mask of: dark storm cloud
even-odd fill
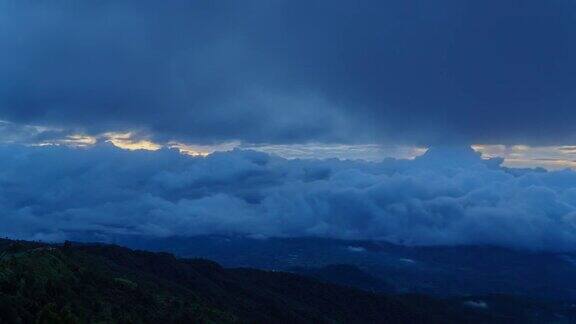
[[[173,150],[127,152],[109,145],[97,145],[89,150],[50,146],[34,147],[0,145],[0,235],[28,239],[58,240],[71,239],[113,241],[116,236],[136,235],[156,237],[214,234],[250,235],[276,237],[311,236],[354,239],[379,239],[403,244],[430,245],[486,244],[529,249],[572,250],[576,249],[576,171],[516,170],[512,173],[498,165],[501,160],[483,160],[471,149],[433,149],[415,160],[386,160],[380,163],[335,160],[288,160],[258,152],[238,150],[213,154],[205,158],[184,156]]]
[[[121,129],[136,129],[152,133],[158,139],[183,139],[200,143],[238,139],[250,142],[331,142],[392,140],[421,144],[457,142],[556,144],[574,142],[576,90],[576,4],[568,1],[511,1],[425,0],[360,1],[150,1],[10,1],[1,1],[0,26],[0,118],[20,123],[51,125],[93,133]]]

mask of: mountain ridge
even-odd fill
[[[188,323],[192,322],[213,323],[459,323],[500,323],[540,321],[553,319],[560,323],[576,318],[569,308],[507,297],[488,296],[463,299],[440,299],[424,295],[401,295],[379,294],[322,282],[291,273],[243,268],[225,268],[214,262],[203,259],[180,259],[169,253],[156,253],[130,249],[114,245],[66,243],[62,245],[20,241],[0,240],[0,321],[11,323]],[[500,297],[498,304],[491,304]]]

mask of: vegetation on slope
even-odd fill
[[[179,259],[170,254],[135,251],[110,245],[70,245],[58,246],[2,240],[0,244],[0,322],[15,323],[277,323],[437,323],[486,322],[510,322],[516,319],[527,320],[521,316],[525,307],[510,315],[475,309],[464,305],[463,301],[443,300],[422,296],[387,296],[321,282],[294,274],[250,269],[226,269],[211,261]],[[537,304],[530,315],[539,318],[535,313],[542,310]]]

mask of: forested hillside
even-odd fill
[[[541,305],[520,303],[511,299],[506,302],[515,307],[496,311],[488,310],[464,300],[444,300],[412,295],[408,296],[382,295],[325,283],[293,274],[249,269],[226,269],[211,261],[179,259],[170,254],[135,251],[117,246],[101,245],[78,245],[74,244],[54,245],[3,240],[0,245],[0,322],[13,323],[261,323],[283,322],[288,323],[425,323],[502,322],[549,319],[567,321],[569,314],[561,309],[549,309]]]

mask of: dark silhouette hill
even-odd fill
[[[407,246],[378,241],[367,241],[318,238],[278,238],[258,239],[239,236],[213,236],[177,237],[155,239],[134,237],[118,242],[122,245],[152,251],[166,251],[186,258],[199,257],[213,260],[227,267],[251,267],[261,269],[298,272],[331,282],[373,291],[390,292],[390,287],[398,293],[420,293],[444,297],[477,295],[506,294],[551,301],[576,303],[576,252],[533,251],[492,246]],[[347,270],[349,275],[343,276],[333,272]],[[330,268],[334,265],[348,265],[348,268]],[[353,271],[354,267],[362,272]]]
[[[226,269],[214,262],[202,259],[180,259],[170,254],[138,251],[111,245],[89,245],[69,243],[62,245],[52,245],[19,241],[1,240],[0,245],[0,322],[5,323],[460,323],[537,322],[554,320],[561,323],[572,318],[570,309],[560,305],[551,305],[506,297],[489,296],[482,299],[439,299],[421,295],[383,295],[322,282],[290,273],[241,268]],[[340,276],[351,269],[337,269]]]

